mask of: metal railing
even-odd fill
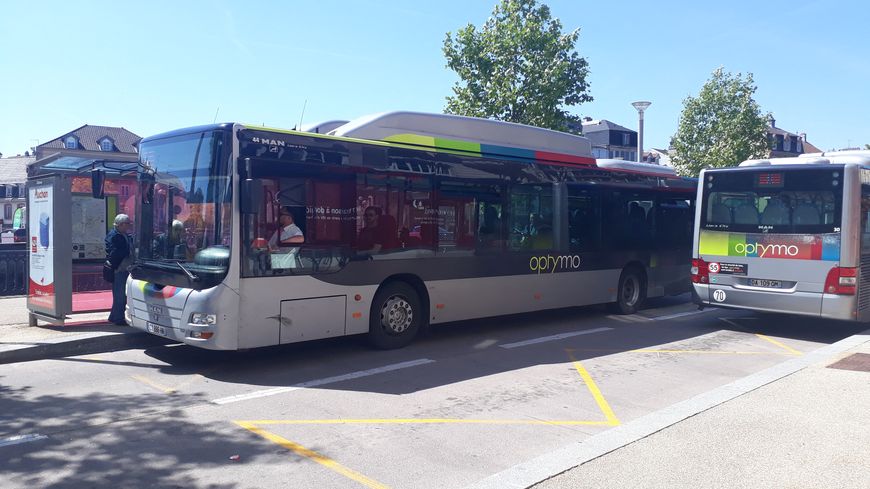
[[[26,295],[27,290],[27,278],[28,256],[26,247],[23,246],[10,249],[5,246],[0,251],[0,296]]]

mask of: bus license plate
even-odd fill
[[[169,328],[149,322],[146,322],[146,330],[150,333],[155,334],[166,337],[169,335]]]
[[[751,279],[750,285],[757,287],[772,288],[782,288],[782,283],[778,280],[756,279]]]

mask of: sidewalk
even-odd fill
[[[161,340],[134,328],[114,325],[106,321],[108,313],[104,312],[72,315],[65,326],[53,326],[39,321],[39,326],[33,327],[28,325],[28,313],[25,296],[0,298],[0,364],[29,361],[75,355],[104,352],[141,345],[159,344]]]
[[[477,488],[643,488],[844,488],[867,489],[870,485],[870,330],[662,410],[502,472],[471,486]]]

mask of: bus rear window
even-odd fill
[[[800,234],[813,234],[830,233],[839,231],[842,199],[842,169],[799,169],[771,171],[758,171],[736,170],[728,172],[710,172],[705,177],[701,228],[737,232]]]

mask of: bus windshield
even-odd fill
[[[756,170],[737,169],[732,171],[710,172],[705,175],[701,229],[751,233],[800,234],[817,234],[838,232],[840,227],[842,198],[842,169],[771,169]]]
[[[133,277],[159,283],[199,288],[215,285],[225,276],[230,254],[231,220],[231,183],[228,167],[229,158],[225,149],[224,133],[219,131],[206,131],[143,142],[140,149],[140,191],[142,202],[137,235],[139,266]]]

